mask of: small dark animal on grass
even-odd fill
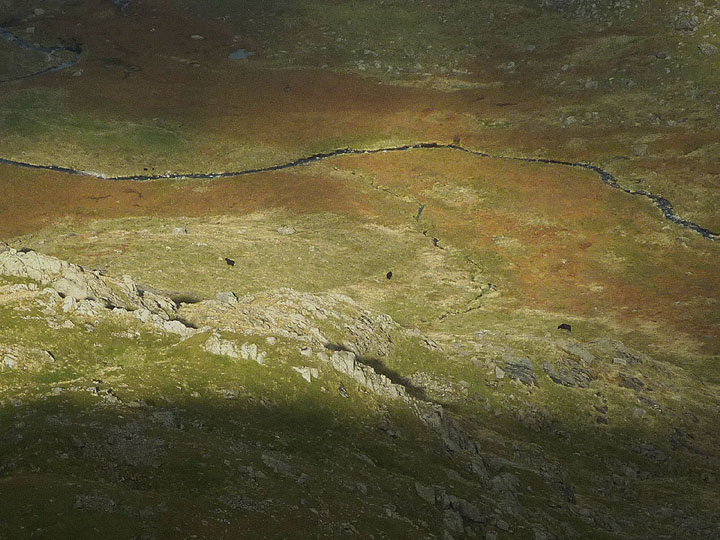
[[[235,261],[229,258],[226,258],[224,259],[228,266],[233,266],[235,265]]]
[[[392,271],[389,271],[386,275],[386,277],[388,280],[392,278],[393,274]]]
[[[565,330],[569,332],[572,330],[571,327],[571,325],[566,323],[563,323],[558,326],[559,331],[560,330]]]

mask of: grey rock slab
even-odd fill
[[[463,521],[461,515],[457,511],[448,508],[444,512],[443,516],[443,520],[444,526],[453,531],[457,532],[461,532],[464,530],[463,525]]]
[[[300,374],[302,378],[311,383],[313,378],[319,378],[319,371],[315,368],[304,366],[302,367],[293,367],[293,369]]]
[[[3,358],[3,361],[2,366],[11,370],[16,368],[17,366],[17,358],[16,358],[10,354],[5,354]]]
[[[240,348],[240,355],[243,360],[249,360],[257,362],[258,364],[263,365],[266,357],[267,353],[259,349],[256,344],[252,343],[243,343]]]
[[[235,306],[239,304],[239,300],[237,296],[234,292],[227,291],[225,292],[218,292],[216,295],[216,299],[223,304],[231,306]]]
[[[206,341],[203,346],[204,350],[212,354],[232,358],[239,359],[241,355],[240,351],[236,343],[222,338],[216,334],[212,334]]]
[[[697,30],[700,26],[700,22],[697,16],[690,13],[686,12],[680,14],[675,21],[675,30],[680,31],[689,32],[693,32]]]
[[[516,496],[521,484],[519,479],[515,474],[505,472],[507,473],[501,473],[495,476],[491,480],[491,484],[494,491],[499,494],[505,497],[512,498]]]
[[[23,252],[11,248],[0,253],[0,275],[4,275],[32,279],[52,288],[64,297],[71,297],[78,301],[93,300],[106,307],[119,307],[125,309],[137,309],[144,307],[155,313],[164,312],[164,318],[169,319],[168,313],[174,312],[175,304],[171,300],[148,292],[141,294],[136,285],[129,277],[123,276],[120,280],[103,276],[101,272],[87,270],[81,266],[33,251]]]
[[[403,398],[407,396],[405,388],[400,385],[395,384],[383,374],[378,373],[371,367],[358,362],[354,353],[349,351],[334,351],[330,358],[331,365],[334,369],[350,377],[362,385],[377,394],[395,398]]]
[[[559,349],[576,358],[584,364],[587,365],[595,362],[595,357],[589,349],[589,348],[578,342],[571,339],[567,339],[558,342],[557,344]]]
[[[48,351],[40,349],[21,346],[4,346],[0,345],[0,358],[2,358],[2,363],[0,363],[0,369],[35,371],[47,365],[55,362],[54,356]]]
[[[423,500],[430,504],[435,504],[436,500],[435,491],[432,486],[425,486],[419,482],[415,482],[415,489],[419,497]]]
[[[528,386],[537,386],[537,380],[533,370],[532,364],[529,358],[507,354],[503,355],[504,365],[504,370],[508,377]]]
[[[667,454],[650,443],[640,443],[633,446],[633,451],[640,455],[648,458],[658,463],[661,463],[667,460],[668,458]]]
[[[588,387],[591,380],[591,377],[588,371],[583,368],[578,366],[572,367],[562,367],[558,368],[546,361],[543,365],[543,369],[553,382],[569,387],[580,386],[578,387],[584,388]]]
[[[180,321],[176,320],[171,320],[169,321],[165,321],[162,325],[162,329],[169,333],[177,334],[183,337],[189,337],[195,333],[194,329],[187,326]]]
[[[623,373],[619,373],[620,382],[620,386],[626,388],[638,391],[644,389],[645,384],[642,380],[637,377]]]
[[[622,364],[623,360],[627,365],[636,365],[649,360],[645,355],[629,348],[621,342],[617,340],[606,338],[598,338],[587,343],[585,347],[601,360],[618,364]]]
[[[714,55],[718,52],[718,47],[710,43],[702,43],[698,45],[698,48],[703,55],[707,57],[710,57]]]

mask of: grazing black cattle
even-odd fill
[[[226,258],[224,259],[228,266],[233,266],[235,265],[235,261],[229,258]]]
[[[559,331],[560,330],[565,330],[569,332],[572,330],[571,327],[571,325],[566,323],[563,323],[558,326]]]
[[[388,280],[392,278],[393,274],[392,271],[389,271],[386,275],[386,277]]]

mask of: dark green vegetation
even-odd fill
[[[717,539],[719,527],[720,272],[718,243],[666,221],[650,201],[614,190],[586,170],[424,149],[404,152],[343,156],[287,170],[233,178],[117,182],[0,165],[0,239],[21,252],[0,248],[0,538],[250,538]],[[123,8],[105,0],[20,2],[0,0],[0,27],[44,47],[83,45],[80,62],[57,73],[0,85],[0,158],[117,175],[225,171],[268,166],[339,148],[379,148],[431,141],[504,155],[591,162],[610,172],[628,189],[643,189],[670,199],[679,214],[713,231],[720,230],[718,115],[720,6],[716,2],[515,0],[507,2],[136,0]],[[0,40],[0,80],[48,68],[57,60]],[[244,62],[226,58],[239,47],[256,53]]]

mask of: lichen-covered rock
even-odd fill
[[[559,349],[573,357],[585,365],[589,365],[594,363],[596,359],[590,350],[579,342],[570,339],[560,341],[557,345]]]
[[[256,344],[250,343],[243,343],[240,348],[240,354],[242,359],[254,361],[263,366],[267,353],[259,349]]]
[[[32,251],[23,252],[12,249],[0,253],[0,275],[28,278],[49,286],[65,297],[71,297],[79,301],[87,299],[99,300],[110,306],[115,306],[127,308],[136,308],[141,303],[136,289],[131,281],[106,279],[98,272],[89,271],[80,266],[49,256]]]
[[[557,367],[546,361],[543,365],[543,369],[553,382],[569,387],[573,387],[577,386],[583,388],[588,387],[591,380],[591,376],[587,370],[579,366],[567,366]]]
[[[222,338],[216,334],[212,334],[206,341],[203,346],[204,350],[215,355],[238,359],[240,358],[240,351],[236,343]]]
[[[504,371],[507,376],[528,386],[537,386],[537,379],[533,371],[533,368],[529,358],[507,354],[502,357],[505,362],[504,367]]]
[[[703,55],[707,57],[714,56],[718,51],[718,47],[710,43],[702,43],[698,45],[698,48]]]
[[[355,353],[348,351],[334,351],[330,358],[330,363],[334,369],[350,377],[366,388],[377,394],[393,398],[407,398],[407,393],[405,389],[402,385],[394,384],[389,378],[382,374],[376,372],[373,368],[358,361]]]
[[[693,13],[689,11],[683,11],[676,17],[674,26],[676,31],[693,32],[697,31],[700,25],[699,17]]]
[[[304,366],[302,367],[293,367],[293,369],[300,374],[302,378],[311,383],[313,378],[319,378],[319,371],[315,368]]]
[[[55,358],[49,351],[17,345],[9,346],[0,345],[0,371],[11,370],[36,371],[47,365],[55,362]]]
[[[32,251],[17,251],[10,248],[0,253],[0,275],[32,279],[50,287],[65,299],[62,308],[67,313],[78,311],[79,314],[94,316],[103,308],[133,311],[139,320],[152,324],[162,330],[187,337],[193,333],[193,329],[176,320],[177,305],[169,298],[148,290],[140,290],[130,277],[113,278],[105,276],[100,271],[89,271],[78,265]]]
[[[218,292],[216,295],[216,299],[220,302],[229,306],[235,306],[239,304],[239,300],[236,294],[230,291],[225,291],[223,292]]]

